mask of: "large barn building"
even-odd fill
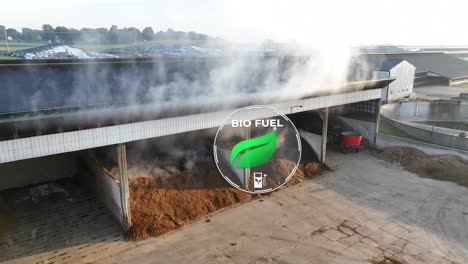
[[[410,63],[405,60],[399,59],[387,59],[373,71],[373,79],[391,78],[395,78],[396,80],[390,84],[383,91],[382,100],[386,102],[396,100],[403,97],[409,97],[413,93],[413,89],[415,72],[415,67]]]
[[[445,85],[449,86],[456,85],[468,82],[468,61],[463,60],[455,56],[441,52],[413,52],[415,53],[401,52],[403,53],[383,54],[365,54],[359,55],[354,58],[356,64],[364,71],[369,71],[384,65],[384,62],[389,59],[404,60],[415,66],[414,86],[430,85]]]

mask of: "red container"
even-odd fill
[[[354,132],[342,132],[341,135],[341,143],[345,145],[354,146],[359,146],[361,143],[362,139],[362,135],[359,134]]]

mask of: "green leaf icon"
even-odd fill
[[[276,143],[277,133],[275,129],[265,134],[258,137],[253,138],[242,141],[236,144],[231,151],[230,158],[230,162],[233,166],[238,155],[241,155],[237,163],[237,168],[250,168],[257,167],[269,161],[273,156],[275,152],[276,148]],[[246,151],[242,154],[240,153]]]

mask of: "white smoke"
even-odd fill
[[[30,70],[23,83],[10,83],[12,90],[21,91],[15,86],[28,85],[34,93],[25,98],[24,103],[33,109],[41,110],[51,108],[60,108],[64,105],[69,106],[109,106],[109,102],[116,104],[122,103],[127,106],[119,114],[122,119],[142,116],[143,112],[150,114],[183,108],[208,108],[216,110],[231,109],[245,104],[274,102],[300,98],[304,96],[324,91],[335,91],[346,83],[350,74],[349,70],[351,54],[347,47],[319,48],[309,49],[295,45],[291,46],[284,45],[274,53],[266,56],[260,52],[255,54],[235,53],[230,56],[210,58],[183,58],[155,59],[150,63],[130,63],[120,67],[98,64],[83,65],[59,72],[40,72],[35,68]],[[104,113],[100,110],[89,112],[87,119],[91,119]]]
[[[288,94],[292,97],[300,97],[304,95],[329,90],[337,90],[347,82],[349,70],[351,53],[349,47],[339,47],[329,48],[326,47],[313,50],[313,54],[309,58],[305,67],[293,70],[291,74],[291,78],[287,84],[283,89],[283,93]]]

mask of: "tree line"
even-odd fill
[[[40,30],[28,28],[24,28],[20,31],[0,25],[0,41],[7,39],[10,41],[22,41],[26,42],[43,41],[54,43],[63,43],[72,44],[76,42],[89,42],[105,44],[122,44],[155,40],[195,40],[202,41],[210,39],[209,35],[193,32],[176,31],[172,29],[155,33],[151,27],[146,27],[141,31],[137,28],[133,27],[123,28],[119,28],[113,24],[109,29],[105,28],[86,28],[78,29],[61,26],[54,27],[48,24],[44,24]]]

